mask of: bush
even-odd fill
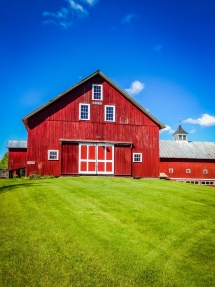
[[[18,178],[19,176],[17,174],[13,174],[13,178]]]
[[[41,175],[37,174],[31,174],[31,176],[30,174],[28,178],[31,179],[40,179],[41,177]]]

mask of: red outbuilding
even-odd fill
[[[61,94],[23,118],[23,122],[28,132],[28,136],[27,159],[25,163],[26,171],[26,175],[34,174],[59,176],[64,175],[107,175],[141,177],[148,177],[159,178],[159,130],[166,127],[100,71],[98,70]]]

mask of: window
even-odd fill
[[[94,84],[92,86],[92,99],[95,100],[102,100],[103,98],[103,87],[102,85]]]
[[[48,160],[58,160],[59,151],[57,150],[48,150]]]
[[[133,162],[142,162],[142,153],[133,153]]]
[[[191,170],[190,169],[186,169],[186,173],[191,173]]]
[[[169,173],[173,173],[173,168],[169,168]]]
[[[105,106],[105,121],[115,121],[115,106]]]
[[[208,170],[207,169],[203,169],[203,174],[208,174]]]
[[[89,120],[90,118],[90,105],[88,104],[79,104],[79,119],[84,120]]]

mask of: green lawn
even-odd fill
[[[215,192],[214,188],[160,180],[138,180],[127,178],[88,177],[64,178],[36,180],[13,179],[0,181],[0,286],[43,286],[57,287],[64,286],[111,286],[141,286],[184,287],[203,286],[208,287],[215,286]]]

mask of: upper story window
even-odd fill
[[[92,87],[92,99],[95,100],[103,100],[103,86],[98,84],[93,84]]]
[[[88,104],[79,104],[79,119],[84,120],[89,120],[90,118],[90,105]]]
[[[186,169],[186,173],[190,174],[191,173],[191,169]]]
[[[115,106],[107,106],[106,104],[105,109],[105,121],[113,121],[114,123],[115,119]]]
[[[169,173],[173,173],[173,168],[169,168]]]
[[[59,158],[59,151],[57,150],[48,150],[48,160],[58,160]]]
[[[133,162],[142,162],[142,153],[133,153]]]

